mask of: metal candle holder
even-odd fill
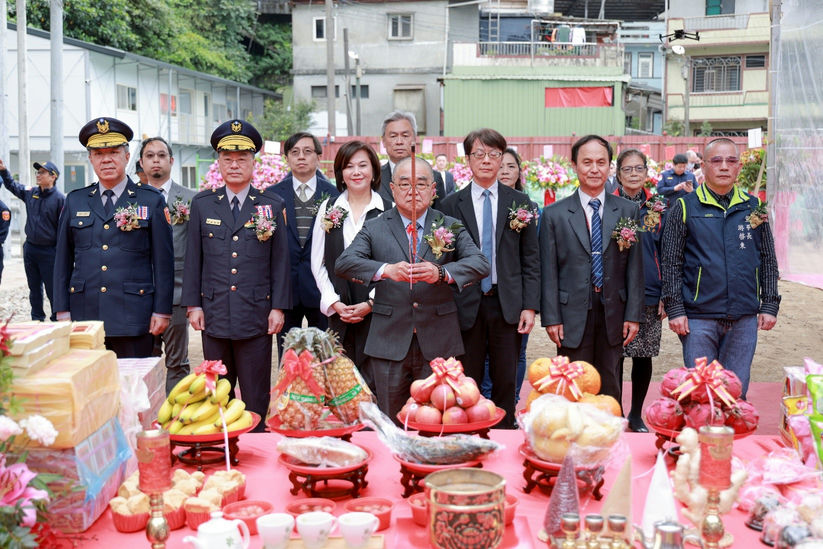
[[[699,438],[701,454],[698,483],[708,491],[706,513],[700,527],[701,537],[707,549],[718,549],[721,545],[721,539],[724,545],[731,545],[731,535],[726,533],[719,510],[720,498],[720,492],[731,487],[731,470],[732,446],[735,432],[730,427],[707,425],[699,428]]]
[[[139,478],[139,490],[149,495],[150,516],[146,528],[146,535],[153,549],[165,549],[165,541],[169,538],[170,532],[168,523],[163,512],[163,492],[171,488],[171,472],[170,445],[169,432],[160,429],[138,432],[136,454],[138,462]]]

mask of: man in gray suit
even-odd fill
[[[637,243],[621,250],[612,234],[619,220],[639,219],[639,210],[633,203],[604,191],[613,150],[603,137],[588,135],[578,140],[572,147],[572,161],[580,183],[579,189],[570,196],[545,208],[543,212],[539,230],[541,257],[541,321],[558,352],[572,360],[582,360],[593,364],[601,376],[601,394],[613,395],[620,403],[622,386],[619,364],[622,348],[636,336],[644,311],[644,281],[641,246]]]
[[[140,151],[140,162],[149,184],[161,192],[166,202],[172,231],[174,254],[174,281],[172,317],[168,329],[160,336],[155,336],[155,351],[160,351],[161,341],[165,343],[166,366],[167,370],[166,383],[166,395],[184,377],[189,373],[188,344],[189,344],[188,323],[186,316],[186,308],[180,305],[181,299],[188,224],[191,201],[197,192],[182,186],[171,180],[171,171],[174,161],[172,149],[164,138],[157,136],[142,140]]]
[[[410,157],[397,162],[391,187],[396,201],[396,207],[367,222],[352,243],[335,262],[335,274],[358,283],[373,283],[376,291],[372,306],[372,320],[365,347],[375,379],[378,404],[383,412],[394,418],[409,396],[411,382],[431,374],[429,363],[434,358],[460,355],[464,352],[452,286],[460,290],[488,276],[490,264],[456,220],[428,207],[434,191],[432,167],[425,161],[417,158],[414,186],[412,175],[412,161]],[[444,227],[451,232],[451,244],[442,248],[429,240],[434,228]],[[412,205],[416,203],[417,223],[417,246],[411,245]]]

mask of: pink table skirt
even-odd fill
[[[524,493],[523,460],[518,451],[524,435],[519,431],[494,430],[490,437],[506,447],[484,460],[483,469],[503,475],[507,482],[507,492],[516,496],[519,500],[515,522],[507,530],[502,547],[545,547],[537,538],[550,497],[536,488],[529,494]],[[386,497],[395,501],[391,527],[384,531],[386,548],[428,546],[426,529],[413,524],[409,506],[401,495],[403,491],[398,463],[373,432],[354,433],[353,442],[372,449],[374,456],[367,473],[368,486],[360,495]],[[281,435],[266,433],[242,435],[239,440],[239,468],[247,477],[246,498],[266,500],[273,503],[275,512],[284,512],[287,503],[306,496],[302,492],[292,496],[288,471],[277,462],[278,454],[276,447]],[[633,464],[633,522],[640,523],[656,451],[653,435],[628,433],[626,437]],[[83,536],[85,540],[81,545],[91,547],[143,548],[149,546],[144,532],[125,534],[116,532],[108,510]],[[778,436],[751,436],[734,442],[734,454],[746,462],[780,446]],[[746,515],[740,511],[734,510],[723,518],[726,529],[734,535],[736,547],[757,547],[759,534],[743,525]],[[624,459],[619,454],[606,471],[603,492],[606,496]],[[172,533],[166,547],[176,549],[191,546],[182,542],[183,537],[196,533],[186,527]],[[603,501],[596,501],[588,494],[581,497],[581,514],[598,512]],[[262,540],[256,535],[251,538],[251,549],[262,548]],[[344,500],[339,500],[334,514],[342,514]]]

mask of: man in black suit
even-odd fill
[[[298,132],[285,141],[284,147],[291,172],[279,183],[267,189],[263,193],[281,198],[285,205],[285,214],[287,222],[287,238],[291,267],[292,309],[285,311],[284,329],[277,335],[278,356],[282,356],[283,337],[292,327],[301,327],[305,317],[308,326],[325,330],[328,325],[327,317],[320,312],[320,294],[311,270],[312,232],[318,205],[326,198],[336,199],[339,194],[335,186],[330,183],[317,168],[322,149],[319,140],[310,133]]]
[[[417,137],[417,126],[414,114],[410,112],[394,111],[387,115],[382,124],[382,135],[381,140],[390,160],[381,168],[381,184],[378,191],[381,196],[388,201],[395,202],[392,192],[393,169],[400,160],[410,157],[412,153],[412,146],[415,142]],[[439,172],[433,171],[433,176],[436,186],[433,207],[437,209],[439,200],[446,196],[445,186]]]
[[[501,427],[514,428],[515,376],[522,336],[531,331],[540,301],[540,283],[536,212],[532,210],[528,196],[498,182],[497,177],[507,145],[505,138],[495,130],[486,128],[470,132],[464,140],[464,147],[473,175],[472,182],[460,191],[445,198],[441,203],[441,211],[460,220],[491,265],[491,272],[481,283],[454,295],[457,302],[465,353],[460,357],[465,372],[482,385],[487,354],[489,358],[489,373],[492,383],[491,396],[496,405],[507,412]],[[531,214],[527,221],[511,226],[510,211],[520,209]]]
[[[130,180],[125,171],[129,156],[128,145],[134,133],[125,123],[113,118],[103,117],[89,122],[80,130],[79,140],[86,149],[99,182],[69,193],[59,219],[54,276],[54,307],[58,320],[100,320],[104,322],[106,348],[115,352],[119,358],[151,356],[154,336],[166,331],[172,312],[173,278],[173,256],[172,235],[164,200],[156,189]]]
[[[444,182],[445,192],[444,198],[457,190],[455,184],[454,175],[447,169],[448,163],[448,159],[446,154],[440,153],[435,158],[435,172],[439,174]]]
[[[246,408],[266,418],[271,380],[272,335],[281,331],[284,323],[283,310],[291,308],[290,268],[282,199],[275,195],[261,193],[251,185],[254,168],[254,155],[262,147],[262,137],[249,122],[235,119],[221,124],[211,135],[211,144],[218,153],[218,165],[226,186],[198,193],[193,200],[189,223],[181,305],[187,306],[190,325],[196,330],[202,331],[203,354],[206,360],[222,360],[233,387],[239,382]],[[255,429],[263,432],[266,423],[262,422]]]
[[[578,140],[572,147],[572,162],[580,183],[578,190],[568,197],[544,208],[539,231],[541,262],[541,320],[550,338],[557,346],[557,352],[572,360],[581,360],[591,363],[601,375],[601,394],[607,394],[621,401],[622,383],[619,374],[619,362],[623,347],[634,339],[644,314],[644,281],[641,246],[637,243],[621,250],[612,234],[619,220],[639,219],[639,210],[633,203],[604,191],[613,149],[603,137],[588,135]]]
[[[428,207],[434,190],[431,165],[421,159],[416,159],[416,183],[412,184],[411,164],[414,159],[410,158],[399,161],[394,172],[393,193],[398,199],[395,207],[376,218],[367,221],[350,246],[340,255],[335,264],[335,274],[359,284],[374,283],[375,291],[371,323],[365,349],[374,378],[378,403],[382,411],[394,419],[408,397],[411,382],[431,374],[429,362],[435,358],[455,356],[463,353],[457,310],[451,287],[461,290],[489,274],[489,264],[465,230],[454,226],[457,220]],[[433,249],[426,237],[431,235],[435,227],[452,228],[453,242],[450,250]],[[418,245],[412,248],[410,225],[413,219],[412,204],[416,204]],[[410,276],[414,284],[410,289]]]

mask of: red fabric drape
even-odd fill
[[[545,107],[549,108],[588,107],[607,107],[613,105],[613,87],[601,87],[553,88],[545,88]]]

